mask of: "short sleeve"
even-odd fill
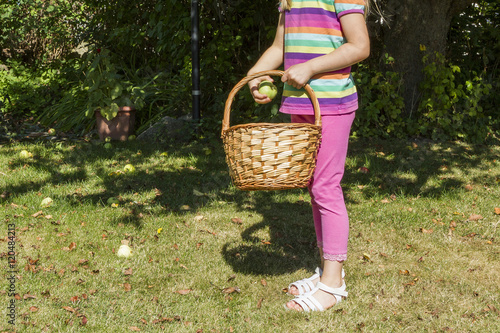
[[[365,10],[365,1],[363,0],[338,0],[340,1],[335,1],[335,9],[338,17],[340,17],[347,14],[354,13],[359,13],[364,14]]]

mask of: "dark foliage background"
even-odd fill
[[[42,124],[81,135],[89,133],[94,125],[94,119],[86,112],[90,91],[89,77],[97,61],[110,64],[97,78],[104,87],[110,76],[120,78],[128,91],[140,92],[141,106],[137,113],[139,133],[166,115],[176,117],[191,113],[191,97],[190,0],[178,0],[129,2],[124,0],[50,0],[4,1],[0,6],[0,15],[2,19],[0,43],[0,106],[2,117],[33,118]],[[445,32],[444,45],[429,43],[425,36],[411,40],[399,33],[405,26],[404,13],[414,7],[415,0],[399,1],[397,7],[389,0],[373,1],[368,23],[372,40],[372,56],[353,70],[362,101],[352,133],[362,137],[395,137],[422,136],[440,140],[460,139],[475,142],[484,142],[500,133],[498,103],[500,38],[498,1],[436,1],[457,14],[441,18],[447,22],[435,22]],[[277,4],[267,0],[200,0],[202,115],[199,134],[207,137],[217,138],[225,100],[230,90],[272,42],[278,18]],[[281,121],[277,103],[257,108],[247,91],[240,91],[233,106],[232,122]],[[397,43],[410,46],[411,57],[400,56],[391,47]],[[404,68],[417,73],[410,77]],[[414,92],[409,102],[408,91]],[[0,128],[6,136],[8,128]]]

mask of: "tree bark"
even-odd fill
[[[431,53],[438,52],[445,54],[448,34],[453,16],[459,13],[476,1],[472,0],[378,0],[377,3],[382,11],[382,24],[380,40],[385,46],[385,51],[395,59],[395,70],[401,73],[404,83],[403,94],[407,116],[411,116],[417,108],[419,99],[419,85],[423,78],[423,70],[421,46],[425,46],[426,51]]]

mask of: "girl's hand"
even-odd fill
[[[296,89],[300,89],[304,87],[308,82],[313,75],[312,71],[307,63],[303,63],[294,65],[287,69],[281,79],[281,81],[286,83],[296,88]]]
[[[275,81],[269,76],[263,76],[255,79],[249,82],[248,85],[250,89],[250,91],[256,103],[261,104],[266,104],[270,102],[271,102],[271,100],[267,95],[259,93],[258,89],[259,87],[260,82],[265,80],[273,82]]]

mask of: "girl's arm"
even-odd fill
[[[247,75],[251,75],[262,71],[273,70],[278,68],[283,64],[284,48],[284,14],[280,14],[278,26],[273,43],[262,55],[254,66],[249,70]],[[248,83],[251,92],[256,102],[260,104],[264,104],[272,101],[267,96],[259,93],[258,90],[258,86],[261,81],[266,80],[273,82],[272,78],[268,76],[264,76],[253,80]]]
[[[317,74],[338,70],[348,67],[361,61],[368,57],[370,52],[370,42],[365,20],[363,15],[359,13],[351,13],[340,17],[340,22],[342,26],[343,32],[347,42],[332,52],[328,54],[312,59],[304,63],[298,64],[290,67],[282,77],[282,81],[287,83],[299,89],[303,87],[308,82],[310,78]]]

